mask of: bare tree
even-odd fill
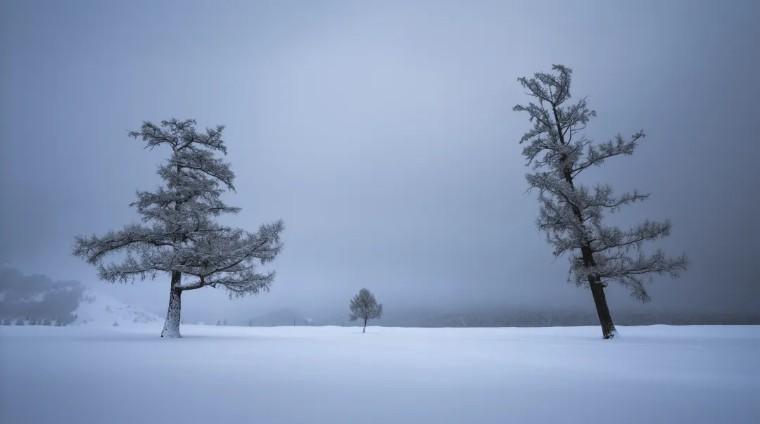
[[[253,294],[268,289],[274,277],[274,272],[259,273],[257,265],[273,260],[281,249],[280,234],[283,229],[282,221],[261,226],[255,234],[218,224],[214,219],[224,213],[237,213],[239,209],[225,204],[220,197],[227,190],[234,190],[233,182],[234,176],[228,164],[214,155],[227,152],[222,137],[223,126],[196,132],[194,120],[179,120],[173,119],[156,125],[145,121],[139,131],[130,132],[130,136],[146,143],[146,148],[167,147],[171,150],[171,158],[157,170],[165,184],[153,192],[139,191],[133,204],[142,218],[142,223],[129,225],[118,231],[111,231],[102,236],[77,237],[74,254],[97,266],[100,278],[112,282],[125,282],[166,273],[171,276],[169,308],[161,337],[180,337],[181,293],[205,287],[225,287],[232,297]],[[123,253],[116,261],[105,263],[106,257],[117,252]],[[183,274],[193,278],[190,282],[182,283]]]
[[[528,174],[527,179],[530,188],[538,190],[541,208],[537,226],[546,233],[557,257],[568,252],[571,261],[570,279],[580,286],[590,287],[604,338],[615,337],[615,328],[607,303],[604,290],[610,280],[626,286],[634,297],[644,302],[650,299],[644,284],[655,274],[667,274],[674,277],[687,268],[686,256],[669,258],[660,250],[646,253],[643,243],[668,236],[671,226],[669,222],[646,221],[626,230],[604,224],[604,214],[617,212],[623,206],[646,199],[648,195],[636,191],[614,195],[610,185],[599,184],[591,188],[579,183],[578,178],[585,170],[600,165],[610,158],[632,154],[645,133],[639,131],[629,138],[618,135],[611,141],[596,143],[584,136],[582,132],[595,112],[589,109],[585,98],[573,104],[565,104],[570,98],[571,70],[561,65],[553,65],[553,73],[536,73],[533,78],[517,78],[520,83],[534,100],[527,105],[516,105],[513,110],[527,112],[534,127],[522,136],[520,143],[525,145],[523,153],[535,172]]]
[[[369,290],[362,288],[358,294],[350,301],[350,309],[351,311],[350,318],[352,322],[358,319],[363,319],[363,334],[366,330],[367,321],[370,319],[380,318],[382,315],[382,304],[378,304],[373,294]]]

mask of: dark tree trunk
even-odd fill
[[[181,273],[174,271],[172,273],[169,304],[165,323],[160,337],[173,338],[177,338],[181,337],[180,332],[181,294],[182,292],[179,288],[181,281]]]
[[[604,285],[601,281],[598,275],[589,275],[588,280],[596,308],[598,317],[601,325],[604,339],[609,339],[615,336],[616,331],[608,307],[604,290]],[[596,262],[589,241],[584,238],[581,248],[582,258],[585,268],[591,268],[596,266]],[[559,120],[559,116],[556,105],[552,103],[552,109],[559,139],[562,145],[567,145]],[[578,220],[579,226],[585,230],[584,217],[582,211],[575,205],[571,203],[570,205],[574,215]],[[563,177],[573,191],[575,191],[574,184],[574,180],[571,169],[568,167],[563,168]],[[565,163],[567,156],[563,155],[560,160]]]
[[[600,281],[599,276],[589,275],[588,279],[589,285],[595,305],[600,325],[601,326],[604,339],[610,339],[615,336],[616,331],[607,303],[606,297],[604,291],[604,284]],[[585,247],[581,249],[585,267],[590,267],[597,266],[590,248]]]
[[[363,333],[365,333],[366,332],[367,318],[364,318]]]
[[[604,291],[604,285],[598,282],[593,283],[590,283],[590,287],[596,308],[599,321],[601,326],[604,339],[609,339],[615,337],[616,331],[607,303]]]

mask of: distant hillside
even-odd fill
[[[54,281],[48,277],[40,274],[25,275],[16,269],[8,267],[0,267],[0,324],[9,325],[35,324],[40,325],[65,325],[74,321],[76,317],[74,313],[79,303],[85,287],[77,281]]]
[[[120,301],[106,294],[91,290],[85,292],[75,312],[76,318],[74,324],[117,325],[140,323],[146,323],[158,321],[159,317],[138,307],[127,305]]]

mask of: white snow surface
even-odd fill
[[[401,328],[369,327],[366,335],[357,327],[224,327],[183,325],[183,339],[161,340],[159,323],[111,327],[87,326],[51,327],[0,327],[0,422],[5,423],[533,423],[760,423],[760,326],[649,326],[620,328],[621,336],[613,341],[602,341],[598,327],[510,328]]]

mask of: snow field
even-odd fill
[[[558,422],[671,423],[760,422],[760,326],[670,326],[620,327],[621,337],[612,341],[601,340],[598,327],[510,328],[406,328],[368,327],[366,335],[358,327],[250,327],[182,326],[183,339],[160,340],[160,323],[116,326],[0,327],[0,422],[5,423],[456,423]]]

